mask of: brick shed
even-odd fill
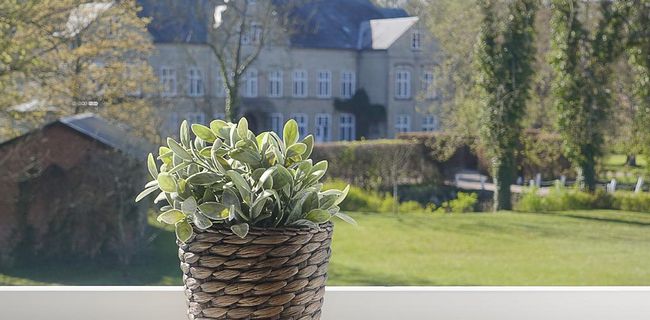
[[[46,260],[92,259],[98,257],[111,257],[122,263],[127,263],[140,246],[146,224],[146,204],[135,204],[133,200],[144,184],[146,145],[131,138],[122,130],[99,117],[91,114],[83,114],[59,119],[41,128],[0,144],[0,249],[0,265],[12,263],[25,257]]]

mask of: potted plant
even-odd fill
[[[323,300],[333,227],[329,219],[335,216],[354,224],[352,219],[339,211],[338,205],[346,197],[349,186],[342,190],[323,190],[320,181],[327,169],[327,161],[322,161],[315,164],[309,159],[315,139],[310,135],[299,141],[297,122],[290,120],[284,125],[283,140],[275,132],[263,132],[257,136],[249,130],[247,120],[243,117],[237,125],[219,120],[212,121],[209,127],[198,124],[192,124],[193,140],[187,121],[180,124],[180,142],[167,138],[167,146],[160,147],[157,159],[163,163],[159,166],[153,155],[149,154],[148,169],[153,179],[135,201],[159,191],[154,203],[167,202],[157,220],[175,226],[187,302],[189,319],[319,319]]]

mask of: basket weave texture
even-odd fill
[[[267,319],[300,320],[320,319],[321,309],[323,302],[333,227],[331,223],[321,225],[320,230],[287,228],[279,229],[262,229],[252,228],[247,236],[243,239],[232,233],[229,229],[214,227],[204,231],[195,229],[196,236],[186,244],[179,244],[179,255],[186,295],[188,299],[188,319]]]

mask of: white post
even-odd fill
[[[481,174],[480,179],[481,190],[485,190],[485,185],[486,177],[482,175]]]
[[[639,176],[634,190],[635,193],[638,193],[642,191],[643,183],[643,177],[641,176]]]
[[[561,175],[560,180],[560,182],[561,186],[566,186],[566,177],[565,175]]]
[[[613,178],[607,186],[607,192],[612,193],[614,193],[616,189],[616,185],[617,183],[615,178]]]
[[[531,179],[530,181],[529,179],[529,187],[531,187],[531,188],[535,187],[535,180]]]
[[[455,186],[458,186],[459,184],[459,174],[457,174],[459,173],[455,174],[454,178],[455,184]]]
[[[535,182],[537,187],[541,187],[541,173],[537,173],[536,176],[535,180],[536,180]]]

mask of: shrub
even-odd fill
[[[313,159],[318,160],[328,160],[330,167],[327,178],[343,180],[351,184],[367,189],[377,190],[386,189],[394,184],[409,184],[436,181],[439,176],[437,165],[424,152],[423,146],[415,142],[400,140],[373,140],[369,141],[338,142],[315,145]]]
[[[645,212],[650,212],[650,194],[646,193],[635,193],[627,191],[618,191],[614,193],[607,193],[601,190],[594,193],[587,193],[571,188],[556,188],[547,195],[539,195],[537,188],[531,188],[526,191],[515,206],[515,210],[526,212],[544,212],[574,210],[601,209],[608,209],[632,211]]]
[[[441,172],[446,175],[454,174],[458,168],[476,168],[480,171],[489,175],[491,161],[479,146],[476,136],[468,139],[460,139],[444,132],[416,133],[401,133],[398,138],[417,142],[423,145],[424,151],[436,164]],[[562,140],[559,135],[552,133],[547,133],[536,130],[525,130],[520,139],[520,151],[517,155],[517,163],[519,174],[531,178],[539,172],[548,177],[557,177],[564,174],[568,176],[572,174],[570,163],[563,155]]]
[[[292,226],[303,226],[317,228],[319,223],[327,222],[334,216],[353,223],[352,219],[339,211],[339,205],[346,195],[349,189],[321,191],[323,185],[318,181],[327,173],[328,161],[320,161],[314,165],[309,157],[312,151],[314,139],[310,134],[299,143],[298,128],[296,120],[289,120],[285,125],[283,133],[284,141],[275,132],[264,132],[256,136],[248,128],[247,120],[243,117],[237,125],[219,120],[211,121],[210,128],[196,123],[191,126],[196,139],[192,140],[188,124],[185,120],[180,127],[180,143],[169,137],[166,145],[160,148],[158,160],[163,161],[159,168],[152,154],[148,158],[148,168],[153,180],[146,184],[145,189],[135,200],[138,201],[150,194],[160,191],[154,202],[166,201],[167,205],[162,208],[158,220],[175,226],[177,238],[184,243],[192,237],[194,227],[200,230],[208,229],[214,224],[223,224],[243,239],[251,226],[266,228]]]
[[[346,198],[340,205],[341,209],[345,211],[351,211],[385,213],[393,213],[394,199],[390,194],[373,191],[368,191],[356,186],[351,185]],[[433,211],[433,204],[424,206],[415,201],[407,201],[399,204],[398,211],[405,213],[424,213]],[[326,182],[323,188],[324,190],[331,188],[337,189],[347,185],[343,180],[331,180]]]
[[[614,193],[612,201],[612,207],[617,209],[631,211],[646,212],[650,212],[650,194],[646,193],[637,193],[626,191],[620,191]]]
[[[457,213],[461,213],[474,212],[478,201],[478,195],[475,193],[469,193],[459,192],[456,199],[450,200],[446,202],[437,210],[438,212]]]

